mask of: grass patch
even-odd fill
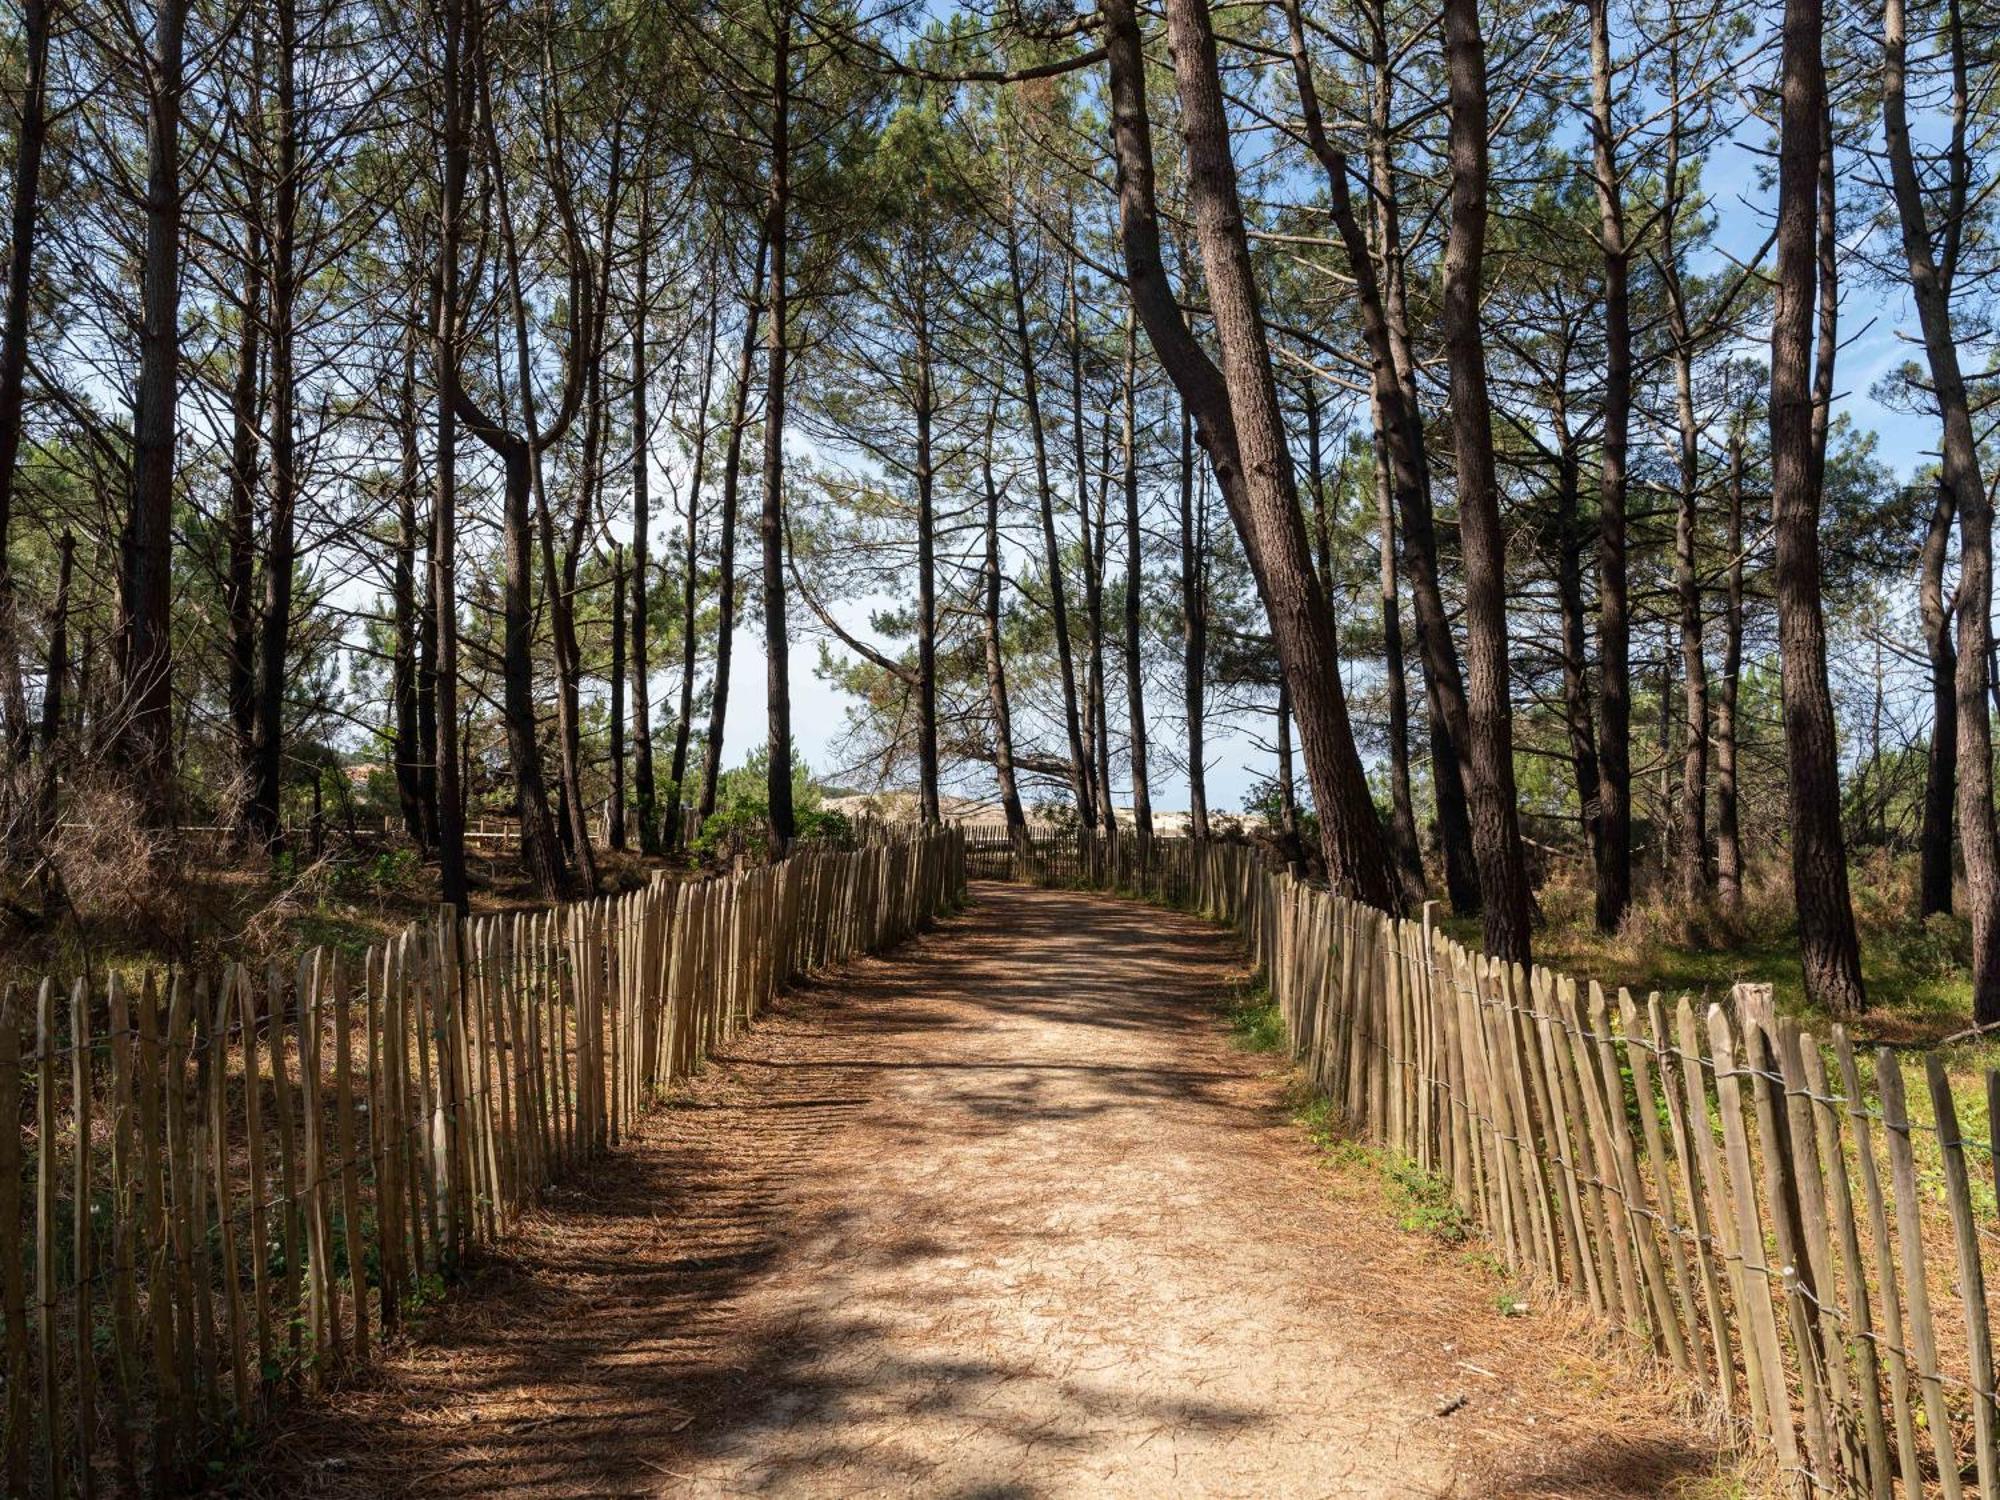
[[[1236,1044],[1245,1051],[1267,1054],[1281,1051],[1286,1041],[1283,1019],[1277,1003],[1265,982],[1260,978],[1252,981],[1228,997],[1222,1007],[1222,1015]]]
[[[1563,871],[1536,893],[1543,922],[1532,935],[1535,962],[1583,982],[1595,979],[1612,995],[1622,986],[1640,997],[1656,989],[1671,1003],[1684,993],[1701,1003],[1724,1000],[1737,982],[1771,984],[1778,1007],[1824,1033],[1829,1018],[1813,1009],[1804,995],[1796,917],[1788,866],[1771,859],[1752,866],[1740,912],[1684,904],[1676,894],[1658,889],[1642,890],[1616,933],[1600,933],[1594,925],[1592,893],[1578,873]],[[1871,851],[1852,865],[1853,903],[1869,1010],[1848,1025],[1858,1043],[1926,1044],[1962,1029],[1970,1023],[1969,926],[1964,917],[1918,917],[1915,858]],[[1483,941],[1479,919],[1444,916],[1439,925],[1453,937],[1476,951]]]
[[[1425,1235],[1447,1246],[1462,1246],[1473,1238],[1473,1225],[1468,1216],[1453,1202],[1450,1183],[1399,1154],[1352,1139],[1345,1134],[1343,1118],[1331,1099],[1312,1091],[1302,1080],[1294,1079],[1285,1100],[1292,1119],[1335,1166],[1372,1175],[1379,1179],[1398,1228],[1407,1232]]]

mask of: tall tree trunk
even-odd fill
[[[1322,589],[1332,602],[1336,594],[1332,568],[1332,535],[1323,469],[1322,428],[1322,405],[1316,377],[1309,376],[1302,383],[1300,394],[1307,425],[1307,478],[1311,501],[1312,540],[1315,563]]]
[[[1123,467],[1125,512],[1124,671],[1126,682],[1130,743],[1130,768],[1134,821],[1142,866],[1149,853],[1153,832],[1148,774],[1144,676],[1142,652],[1143,565],[1136,422],[1137,357],[1135,316],[1128,309],[1125,350]]]
[[[429,589],[431,630],[435,643],[435,777],[441,897],[462,913],[468,906],[457,697],[459,667],[455,556],[457,521],[457,415],[454,390],[460,357],[461,250],[465,191],[469,165],[468,93],[465,76],[465,0],[444,0],[440,75],[443,159],[435,339],[433,360],[437,393],[437,448]]]
[[[918,652],[920,817],[927,826],[941,823],[937,713],[935,534],[932,428],[935,402],[930,329],[926,313],[928,290],[926,286],[912,295],[916,358],[914,399],[916,436],[915,471],[918,501]]]
[[[50,615],[40,731],[40,764],[30,844],[36,855],[42,911],[49,916],[68,903],[58,865],[50,855],[57,830],[61,764],[59,748],[63,727],[69,663],[68,645],[71,587],[75,548],[72,534],[65,529],[59,543],[57,587]]]
[[[592,337],[584,403],[584,428],[576,468],[569,538],[558,555],[553,510],[544,478],[537,487],[536,518],[557,670],[560,783],[565,812],[560,827],[566,850],[581,864],[591,864],[588,807],[582,787],[582,637],[577,617],[580,561],[601,499],[606,412],[603,388],[604,325],[601,319]],[[585,889],[594,889],[594,878],[585,877]]]
[[[1815,400],[1812,386],[1818,218],[1825,110],[1822,0],[1785,0],[1781,66],[1782,98],[1770,402],[1772,503],[1793,877],[1807,998],[1832,1014],[1854,1014],[1865,1004],[1842,833],[1835,720],[1827,679],[1818,540],[1820,498],[1814,459]]]
[[[647,326],[650,309],[650,182],[642,182],[639,197],[631,352],[633,541],[632,545],[629,655],[635,820],[641,853],[651,856],[659,853],[662,845],[652,739],[648,602],[650,555],[650,435]],[[683,749],[673,771],[674,814],[677,829],[682,791],[680,778],[685,768],[685,724],[687,711],[684,707],[676,728]],[[705,438],[707,383],[705,365],[701,420]],[[698,511],[698,490],[690,489],[690,515]]]
[[[1983,475],[1952,319],[1951,296],[1960,224],[1955,200],[1945,263],[1938,264],[1909,134],[1904,82],[1906,46],[1903,0],[1884,0],[1884,122],[1902,242],[1934,393],[1943,422],[1942,479],[1957,515],[1960,538],[1960,578],[1956,598],[1956,806],[1971,929],[1975,1021],[1985,1024],[2000,1020],[2000,837],[1996,837],[1988,682],[1990,675],[1993,506]],[[1963,135],[1963,37],[1954,24],[1951,43],[1958,80],[1950,168],[1954,185],[1968,176]]]
[[[1073,657],[1045,430],[1040,400],[1035,355],[1029,332],[1022,265],[1014,204],[1009,198],[1007,232],[1007,253],[1016,345],[1022,376],[1021,400],[1027,414],[1034,457],[1049,602],[1062,689],[1072,788],[1080,820],[1087,830],[1096,827],[1096,808],[1089,784],[1089,761],[1085,754],[1078,708]]]
[[[982,632],[989,700],[994,723],[994,765],[1010,842],[1018,850],[1026,850],[1027,828],[1016,777],[1012,729],[1001,636],[1002,575],[999,536],[999,490],[993,477],[992,458],[998,401],[997,395],[988,417],[981,469],[985,503],[984,522],[985,551],[982,568]]]
[[[1744,868],[1739,829],[1736,771],[1737,749],[1736,711],[1739,691],[1743,627],[1744,562],[1743,558],[1745,438],[1740,417],[1730,432],[1727,530],[1728,566],[1725,589],[1723,654],[1715,710],[1715,776],[1718,897],[1724,909],[1733,916],[1742,908]]]
[[[768,341],[761,522],[762,588],[767,676],[767,806],[773,855],[782,855],[792,841],[794,829],[790,719],[788,622],[784,574],[784,433],[788,346],[788,217],[790,202],[791,11],[788,0],[779,7],[775,23],[773,69],[774,105],[771,164],[765,219],[771,252],[771,315]]]
[[[232,746],[242,792],[235,836],[245,840],[254,833],[249,795],[258,773],[257,726],[257,604],[254,592],[257,551],[257,498],[261,419],[262,331],[264,319],[265,256],[260,203],[247,217],[236,373],[231,396],[228,551],[224,601],[229,626],[228,695]]]
[[[1920,915],[1951,914],[1954,901],[1953,827],[1957,758],[1957,662],[1952,629],[1952,612],[1945,599],[1943,581],[1956,505],[1951,484],[1940,481],[1922,551],[1919,590],[1919,615],[1929,658],[1933,719],[1927,761],[1920,843]]]
[[[1447,619],[1432,608],[1422,584],[1428,578],[1430,594],[1435,595],[1438,560],[1429,464],[1426,459],[1417,463],[1414,527],[1405,508],[1402,547],[1411,593],[1425,701],[1430,710],[1428,727],[1434,802],[1448,900],[1455,915],[1470,916],[1478,912],[1480,900],[1464,771],[1464,745],[1453,737],[1453,695],[1462,701],[1463,687],[1453,688],[1456,676],[1440,676],[1431,666],[1433,658],[1456,654]],[[1412,345],[1392,131],[1395,117],[1395,65],[1389,46],[1389,17],[1384,0],[1370,0],[1368,32],[1373,79],[1368,126],[1369,200],[1390,357],[1404,407],[1420,440],[1423,432],[1416,357]]]
[[[1116,833],[1116,817],[1109,814],[1108,790],[1098,772],[1101,750],[1099,728],[1102,693],[1102,615],[1101,578],[1095,567],[1097,556],[1093,532],[1082,365],[1083,340],[1074,253],[1065,255],[1066,294],[1074,490],[1084,575],[1085,660],[1083,666],[1081,733],[1083,737],[1082,782],[1106,833]],[[1067,238],[1074,244],[1075,222],[1072,210]]]
[[[1674,865],[1675,850],[1679,847],[1675,813],[1677,805],[1672,785],[1672,735],[1674,720],[1674,645],[1670,631],[1664,631],[1662,640],[1657,701],[1659,709],[1657,724],[1657,815],[1656,860],[1660,879],[1664,884]]]
[[[1378,406],[1375,432],[1377,516],[1380,558],[1380,589],[1389,733],[1391,816],[1389,827],[1390,848],[1398,870],[1406,910],[1420,910],[1427,893],[1410,778],[1410,733],[1407,677],[1398,588],[1395,509]]]
[[[1683,711],[1685,734],[1679,827],[1679,882],[1684,900],[1693,903],[1705,902],[1710,892],[1708,869],[1707,791],[1709,751],[1707,670],[1704,652],[1702,608],[1696,561],[1697,504],[1691,440],[1686,442],[1676,540],[1676,583],[1680,606],[1680,642],[1684,688]]]
[[[614,546],[608,729],[611,776],[607,838],[610,848],[623,851],[627,846],[625,721],[624,714],[626,623],[625,562],[622,548]]]
[[[1464,682],[1439,579],[1437,546],[1424,432],[1415,389],[1414,362],[1398,341],[1400,257],[1392,168],[1387,147],[1388,63],[1385,49],[1374,59],[1378,82],[1371,139],[1372,194],[1377,245],[1372,247],[1353,207],[1348,158],[1326,130],[1310,64],[1300,0],[1287,0],[1286,9],[1294,80],[1307,137],[1327,180],[1331,210],[1355,283],[1355,303],[1371,356],[1370,402],[1379,408],[1392,489],[1402,517],[1405,561],[1432,724],[1433,776],[1450,897],[1455,911],[1466,915],[1480,907],[1463,778],[1469,730]]]
[[[552,901],[564,893],[570,876],[549,803],[540,745],[534,693],[532,548],[539,517],[543,575],[549,591],[559,682],[566,684],[580,672],[565,580],[556,565],[541,454],[567,431],[582,401],[587,369],[598,353],[601,322],[591,280],[583,268],[584,253],[560,178],[551,182],[563,217],[571,271],[563,395],[545,430],[536,408],[520,252],[491,102],[491,65],[483,44],[472,45],[480,122],[495,170],[492,177],[501,262],[515,352],[514,407],[522,423],[518,433],[482,412],[468,395],[456,369],[448,372],[462,416],[503,463],[503,711],[515,781],[523,866],[539,892]],[[596,873],[582,807],[573,704],[567,691],[557,692],[560,768],[582,888],[594,892]],[[613,172],[617,170],[617,136],[613,136]]]
[[[1277,833],[1288,863],[1295,873],[1303,873],[1303,850],[1301,846],[1300,819],[1296,790],[1291,728],[1292,712],[1289,692],[1281,673],[1274,713],[1275,733],[1276,787],[1279,813]]]
[[[1100,820],[1107,833],[1115,837],[1120,830],[1112,794],[1108,721],[1108,685],[1105,653],[1104,586],[1107,570],[1108,515],[1110,474],[1111,418],[1107,410],[1103,426],[1094,523],[1087,506],[1083,518],[1083,538],[1085,542],[1089,655],[1087,674],[1087,700],[1091,730],[1088,742],[1093,754],[1092,782],[1097,794]]]
[[[413,321],[405,336],[396,421],[400,460],[397,488],[397,534],[392,580],[394,646],[390,686],[394,774],[405,831],[421,850],[431,848],[435,834],[427,819],[421,777],[423,754],[419,706],[420,630],[416,583],[418,540],[417,490],[421,477],[416,376],[417,324]]]
[[[1597,720],[1600,785],[1594,913],[1599,931],[1615,932],[1631,900],[1630,619],[1627,577],[1627,454],[1631,407],[1632,357],[1629,287],[1629,262],[1616,143],[1607,0],[1589,0],[1592,89],[1591,128],[1605,290],[1605,374],[1601,442],[1598,573],[1600,683]]]
[[[1486,953],[1525,966],[1530,960],[1529,895],[1515,794],[1505,606],[1505,537],[1500,519],[1479,305],[1487,207],[1487,109],[1485,60],[1477,0],[1445,0],[1444,47],[1450,105],[1451,222],[1444,253],[1442,323],[1449,377],[1465,592],[1469,783],[1475,855],[1480,873]]]
[[[1427,728],[1435,814],[1444,867],[1446,896],[1454,915],[1465,917],[1477,914],[1482,907],[1477,867],[1472,848],[1471,812],[1464,777],[1464,763],[1452,738],[1447,717],[1441,711],[1441,688],[1422,647],[1427,633],[1420,614],[1415,621],[1419,643],[1419,668],[1429,713]],[[1407,571],[1410,549],[1406,535],[1404,550]]]
[[[693,704],[694,680],[698,657],[697,622],[700,504],[710,430],[709,409],[717,344],[719,303],[713,297],[710,304],[696,426],[695,456],[690,480],[683,554],[682,629],[682,671],[671,768],[674,791],[674,825],[668,837],[669,848],[680,849],[684,835],[685,813],[689,805],[685,787]]]
[[[718,613],[716,655],[708,731],[704,743],[703,779],[697,819],[703,823],[715,811],[723,751],[736,611],[736,542],[743,443],[748,422],[749,396],[764,305],[767,258],[770,246],[768,224],[762,220],[745,302],[743,335],[734,393],[729,437],[725,455],[718,543]]]
[[[1201,691],[1205,659],[1206,507],[1194,507],[1190,436],[1203,447],[1245,551],[1261,600],[1269,596],[1267,573],[1253,522],[1229,396],[1222,374],[1191,332],[1164,264],[1145,85],[1145,59],[1136,10],[1130,0],[1107,0],[1102,7],[1119,209],[1119,241],[1130,297],[1156,355],[1180,396],[1183,412],[1182,498],[1183,594],[1201,607],[1188,616],[1187,652],[1196,669],[1189,673],[1189,762],[1196,837],[1209,833],[1202,791],[1204,768]]]
[[[1602,867],[1595,854],[1601,838],[1602,821],[1599,815],[1601,787],[1592,701],[1588,681],[1588,646],[1582,583],[1584,535],[1578,518],[1581,483],[1578,441],[1560,409],[1556,419],[1560,430],[1554,513],[1552,523],[1562,650],[1562,684],[1565,721],[1581,826],[1593,855],[1593,870]]]
[[[145,222],[140,318],[140,352],[128,512],[122,536],[119,661],[122,698],[117,741],[142,818],[150,827],[169,828],[174,822],[171,602],[172,519],[177,421],[182,194],[179,166],[187,0],[164,0],[155,13],[148,73]]]
[[[1680,823],[1679,883],[1683,899],[1691,905],[1705,904],[1711,893],[1708,857],[1707,797],[1710,750],[1709,693],[1697,551],[1699,532],[1699,431],[1694,401],[1694,338],[1689,318],[1677,236],[1684,203],[1681,153],[1683,124],[1681,60],[1677,41],[1669,47],[1669,91],[1672,101],[1664,176],[1669,197],[1661,220],[1662,250],[1659,263],[1667,296],[1669,333],[1672,337],[1678,440],[1675,570],[1684,688],[1685,732]]]
[[[282,793],[284,749],[284,716],[296,552],[296,505],[299,488],[296,423],[297,370],[296,319],[301,118],[298,103],[297,17],[295,0],[274,0],[272,11],[277,33],[277,150],[271,231],[270,402],[269,432],[271,497],[265,557],[257,703],[256,764],[248,817],[255,835],[273,853],[283,850]]]
[[[533,617],[531,549],[533,483],[529,445],[515,438],[503,447],[502,710],[514,778],[522,862],[531,882],[545,900],[561,899],[568,885],[568,872],[545,781],[535,705],[533,670]]]
[[[1168,23],[1188,150],[1188,182],[1217,336],[1249,527],[1243,540],[1261,571],[1261,589],[1296,716],[1320,822],[1329,879],[1335,889],[1389,910],[1399,902],[1395,873],[1354,740],[1335,654],[1331,612],[1311,562],[1296,493],[1296,474],[1287,447],[1241,208],[1208,9],[1202,0],[1168,0]]]
[[[1193,423],[1185,404],[1181,405],[1179,486],[1180,496],[1181,593],[1183,624],[1183,674],[1191,837],[1202,841],[1210,836],[1206,802],[1204,713],[1206,652],[1206,571],[1208,552],[1206,529],[1197,513]]]
[[[1675,235],[1680,199],[1678,129],[1670,136],[1667,178],[1673,185],[1670,206],[1662,222],[1663,248],[1661,263],[1668,292],[1668,324],[1672,339],[1678,437],[1674,581],[1678,607],[1685,735],[1679,819],[1678,882],[1683,901],[1700,906],[1709,898],[1707,803],[1709,748],[1709,691],[1704,646],[1704,627],[1697,555],[1700,498],[1699,431],[1694,401],[1693,339],[1681,283]]]
[[[24,0],[17,44],[21,50],[20,104],[15,133],[4,331],[0,331],[0,709],[9,756],[17,766],[28,758],[30,729],[23,680],[10,557],[11,519],[23,429],[34,267],[39,211],[40,171],[47,130],[47,72],[53,0]]]

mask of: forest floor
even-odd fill
[[[788,996],[619,1152],[557,1192],[370,1373],[276,1421],[223,1485],[242,1496],[908,1495],[1724,1496],[1742,1485],[1664,1391],[1604,1351],[1575,1314],[1508,1283],[1476,1247],[1398,1223],[1398,1192],[1367,1154],[1329,1147],[1293,1117],[1286,1070],[1232,1038],[1223,1011],[1245,976],[1223,931],[1182,914],[1073,894],[979,885],[970,910],[895,953]]]
[[[1609,993],[1626,986],[1638,997],[1656,989],[1670,1001],[1685,993],[1700,1003],[1725,999],[1736,982],[1770,984],[1779,1007],[1823,1034],[1831,1019],[1811,1006],[1804,993],[1794,897],[1788,864],[1774,859],[1752,865],[1741,909],[1731,916],[1712,906],[1689,906],[1651,870],[1618,933],[1596,931],[1587,874],[1572,867],[1553,872],[1535,895],[1540,917],[1532,941],[1535,961],[1582,981],[1596,979]],[[1855,1040],[1900,1047],[1934,1045],[1971,1025],[1970,928],[1964,916],[1919,917],[1916,859],[1867,849],[1849,863],[1851,894],[1869,1006],[1862,1016],[1845,1018]],[[1459,940],[1479,947],[1482,931],[1479,918],[1443,916],[1441,922]]]

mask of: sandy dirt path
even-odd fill
[[[630,1147],[561,1192],[374,1373],[285,1419],[230,1484],[251,1495],[912,1495],[964,1497],[1657,1495],[1715,1463],[1658,1393],[1595,1357],[1560,1315],[1504,1316],[1500,1282],[1477,1255],[1398,1228],[1379,1176],[1365,1165],[1333,1166],[1284,1112],[1280,1071],[1230,1042],[1214,1010],[1240,963],[1224,933],[1199,920],[1095,898],[982,884],[970,911],[889,957],[787,998],[678,1104],[655,1113]]]

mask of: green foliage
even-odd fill
[[[1254,782],[1244,795],[1243,810],[1246,815],[1263,819],[1266,827],[1276,831],[1283,826],[1284,803],[1281,789],[1276,777],[1264,777]],[[1298,834],[1302,843],[1310,848],[1318,845],[1320,835],[1317,815],[1310,805],[1308,794],[1302,781],[1295,780],[1294,793]]]
[[[764,859],[770,853],[768,780],[769,752],[761,746],[743,765],[724,772],[718,779],[717,806],[689,847],[701,859],[727,858],[742,854]],[[837,848],[853,847],[853,826],[844,813],[823,807],[824,792],[812,778],[809,766],[795,752],[792,759],[792,787],[795,840]]]
[[[1225,1006],[1224,1015],[1236,1044],[1247,1051],[1255,1053],[1275,1053],[1283,1047],[1285,1040],[1284,1023],[1277,1003],[1265,985],[1260,982],[1231,995]]]
[[[1915,980],[1948,981],[1962,976],[1970,964],[1970,925],[1965,919],[1942,913],[1934,913],[1927,917],[1911,920],[1888,930],[1883,944],[1896,962]]]
[[[1344,1137],[1342,1116],[1333,1101],[1297,1079],[1286,1101],[1293,1119],[1338,1167],[1371,1173],[1381,1178],[1399,1227],[1408,1232],[1425,1234],[1449,1245],[1461,1245],[1472,1239],[1473,1223],[1453,1199],[1451,1184],[1401,1155]]]
[[[1407,1231],[1425,1234],[1456,1246],[1471,1237],[1471,1221],[1453,1199],[1450,1183],[1401,1156],[1384,1152],[1378,1153],[1382,1170],[1397,1210],[1398,1226]]]

